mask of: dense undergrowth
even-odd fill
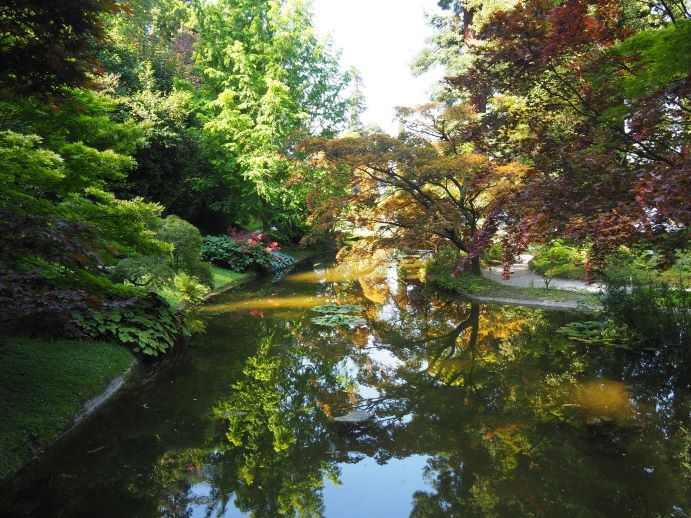
[[[672,288],[664,283],[643,281],[631,277],[611,276],[607,280],[606,288],[601,298],[604,311],[603,315],[608,321],[627,330],[635,340],[648,346],[669,346],[682,347],[688,350],[691,342],[691,294],[683,284]]]
[[[599,266],[598,270],[591,272],[592,280],[604,280],[613,275],[621,277],[633,277],[646,282],[664,283],[672,286],[680,283],[691,284],[691,251],[687,248],[675,250],[673,254],[666,256],[644,246],[621,246],[610,255],[606,263]],[[534,248],[534,255],[528,266],[542,276],[582,280],[586,280],[586,265],[589,253],[590,246],[568,244],[562,240],[558,240]],[[490,257],[497,257],[499,253],[490,248]]]

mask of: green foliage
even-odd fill
[[[359,313],[364,309],[360,306],[348,304],[328,304],[313,308],[313,311],[324,314],[322,316],[310,318],[310,321],[316,324],[329,327],[336,327],[344,325],[350,325],[361,326],[367,323],[366,319],[352,313]]]
[[[99,58],[109,72],[116,74],[120,77],[119,91],[124,94],[133,93],[146,87],[144,74],[147,70],[151,71],[150,77],[162,91],[170,91],[177,78],[191,78],[191,56],[194,39],[192,32],[194,25],[192,6],[183,0],[129,0],[130,13],[115,13],[105,18],[108,38],[97,50]]]
[[[678,249],[662,253],[644,244],[634,247],[621,247],[610,255],[605,272],[609,277],[628,278],[635,278],[642,282],[648,282],[652,281],[667,284],[675,287],[681,284],[688,285],[691,281],[691,252],[688,245],[683,249]]]
[[[198,305],[202,302],[204,295],[208,292],[209,286],[201,282],[195,277],[183,271],[175,274],[170,284],[163,287],[158,292],[171,306],[177,310],[191,308]]]
[[[50,96],[58,94],[66,87],[89,84],[89,75],[96,70],[96,61],[93,52],[93,43],[104,36],[102,17],[107,11],[114,11],[120,8],[116,0],[83,0],[48,4],[41,0],[5,0],[0,20],[0,57],[3,72],[0,76],[0,89],[8,89],[17,94]]]
[[[204,259],[213,263],[227,267],[236,272],[242,272],[248,270],[258,270],[266,272],[280,272],[290,267],[296,262],[290,255],[281,253],[276,250],[277,244],[273,243],[266,243],[261,234],[257,233],[251,233],[241,237],[219,236],[205,236],[202,247],[202,254]]]
[[[593,321],[573,322],[562,326],[556,332],[570,339],[590,345],[603,345],[626,349],[630,349],[632,344],[631,338],[625,330],[615,325],[613,322],[605,320],[597,320]]]
[[[629,65],[628,73],[617,75],[626,98],[638,98],[650,95],[667,85],[686,78],[691,67],[691,19],[681,19],[665,27],[642,31],[614,46],[609,52],[615,56],[635,56],[635,61]]]
[[[691,293],[682,285],[673,290],[667,284],[650,281],[643,281],[633,276],[624,274],[620,271],[607,273],[606,282],[606,289],[601,298],[602,304],[608,319],[631,332],[641,344],[648,346],[678,346],[687,347],[691,336]]]
[[[157,238],[172,245],[173,249],[171,255],[171,266],[176,271],[184,271],[197,277],[200,281],[208,286],[212,284],[210,266],[201,261],[203,239],[199,231],[195,226],[176,216],[172,215],[164,219],[157,233]]]
[[[352,325],[359,326],[367,324],[367,320],[360,316],[345,314],[329,314],[324,316],[314,317],[309,320],[316,324],[329,327],[336,327],[344,325]]]
[[[312,26],[310,10],[304,2],[278,2],[274,0],[222,0],[212,3],[206,3],[196,11],[200,41],[194,53],[206,87],[209,115],[204,129],[223,151],[218,160],[224,163],[220,171],[223,181],[240,195],[242,213],[257,216],[268,226],[273,224],[290,229],[305,227],[303,217],[306,193],[300,182],[294,181],[291,163],[287,158],[288,147],[297,135],[309,132],[333,134],[345,116],[346,103],[340,94],[347,82],[345,75],[340,72],[337,59],[327,43],[319,41]],[[213,209],[227,213],[236,208],[226,198],[214,199]]]
[[[39,147],[42,141],[41,137],[34,135],[25,135],[9,131],[1,131],[0,136],[0,157],[4,166],[0,169],[1,181],[0,202],[5,209],[15,205],[24,206],[37,203],[39,197],[56,190],[64,176],[60,170],[62,163],[61,157],[53,152]]]
[[[202,249],[204,258],[210,262],[228,267],[232,270],[238,272],[242,272],[251,269],[260,269],[268,272],[271,267],[271,255],[265,250],[263,245],[259,243],[248,246],[243,242],[238,243],[236,240],[228,236],[205,236]]]
[[[585,252],[578,248],[567,245],[561,241],[557,241],[544,246],[538,251],[530,262],[529,267],[537,273],[546,277],[558,277],[570,279],[585,279]]]
[[[184,268],[200,259],[202,243],[202,236],[197,227],[176,216],[172,215],[166,218],[162,221],[157,233],[159,239],[173,245],[172,260],[173,268]]]
[[[174,273],[171,266],[157,257],[147,256],[140,256],[138,257],[127,257],[121,260],[115,265],[111,271],[111,278],[116,282],[126,282],[135,286],[156,288],[155,287],[164,285],[173,277]]]
[[[459,266],[463,254],[453,247],[446,247],[435,253],[431,259],[424,264],[423,268],[423,272],[433,278],[438,279],[451,273]]]
[[[237,245],[229,236],[205,236],[203,241],[202,252],[204,259],[214,264],[229,266],[232,254],[234,254],[237,249]]]
[[[495,242],[488,248],[484,255],[484,261],[490,264],[494,265],[503,263],[504,259],[504,255],[503,247],[501,242]]]
[[[84,190],[84,195],[72,195],[59,205],[58,209],[65,214],[97,229],[99,239],[108,244],[112,256],[144,254],[149,255],[162,255],[168,252],[171,247],[156,237],[156,231],[160,222],[160,216],[163,208],[160,204],[148,203],[140,198],[129,200],[122,200],[117,198],[111,193],[93,188]]]
[[[173,346],[179,336],[189,334],[183,315],[174,311],[163,299],[151,293],[148,297],[120,305],[116,305],[109,309],[93,309],[81,312],[73,312],[73,322],[83,333],[94,338],[107,339],[113,339],[132,348],[136,352],[141,352],[146,355],[156,356]],[[181,286],[183,290],[190,286]]]
[[[338,314],[343,314],[356,313],[360,312],[364,309],[360,306],[349,304],[326,304],[328,305],[323,305],[313,308],[313,311],[321,313]]]
[[[80,0],[80,8],[57,6],[51,11],[36,2],[11,2],[0,17],[4,30],[0,52],[10,75],[0,80],[0,251],[0,322],[14,326],[33,318],[38,328],[58,333],[72,332],[76,324],[92,336],[111,336],[130,344],[135,336],[146,354],[165,350],[181,330],[176,313],[154,302],[160,294],[181,312],[194,307],[213,281],[210,265],[202,261],[202,236],[195,226],[170,212],[221,229],[227,222],[254,222],[257,229],[278,222],[284,235],[297,238],[307,225],[303,213],[310,185],[299,178],[288,156],[294,136],[306,132],[333,133],[344,117],[345,102],[339,95],[346,81],[333,51],[316,37],[307,4],[257,0],[192,3],[181,0],[132,0],[126,8],[110,0]],[[232,262],[235,270],[287,271],[295,259],[277,251],[277,244],[250,235],[241,244],[229,239],[220,263]],[[83,88],[87,72],[94,72],[98,57],[100,69],[88,88]],[[161,329],[147,323],[161,319]],[[48,101],[60,93],[60,103]],[[71,323],[73,313],[82,315]]]

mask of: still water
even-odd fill
[[[506,516],[613,517],[689,516],[689,394],[680,373],[687,370],[669,354],[608,349],[571,342],[555,332],[559,327],[584,315],[444,299],[424,290],[413,267],[400,264],[368,269],[330,268],[316,264],[274,282],[262,280],[213,300],[202,312],[208,329],[154,375],[141,375],[99,413],[53,447],[38,463],[21,473],[0,491],[0,515],[18,517],[213,517],[217,516],[436,517]],[[313,307],[328,303],[360,305],[366,325],[327,327],[312,323]],[[364,424],[344,424],[333,420],[354,410],[366,411],[372,418]]]

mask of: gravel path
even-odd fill
[[[534,256],[527,254],[520,255],[520,262],[513,264],[511,268],[511,278],[507,280],[502,279],[503,270],[503,266],[493,266],[488,269],[483,269],[483,275],[488,278],[509,286],[530,287],[542,288],[545,287],[544,278],[529,269],[528,263]],[[583,281],[558,278],[553,278],[549,285],[549,289],[553,288],[569,290],[585,291],[596,293],[601,290],[601,285],[597,284],[587,284]]]
[[[576,310],[590,312],[597,310],[598,306],[583,303],[575,300],[565,301],[559,301],[547,299],[534,300],[526,299],[520,299],[482,296],[470,294],[465,294],[464,297],[474,301],[485,303],[495,304],[514,305],[547,309]]]

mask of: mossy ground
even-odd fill
[[[48,340],[20,337],[7,337],[0,339],[0,452],[0,481],[14,472],[28,460],[52,442],[73,423],[75,417],[86,401],[102,392],[115,377],[124,373],[133,364],[133,356],[126,348],[105,342],[64,340]]]

